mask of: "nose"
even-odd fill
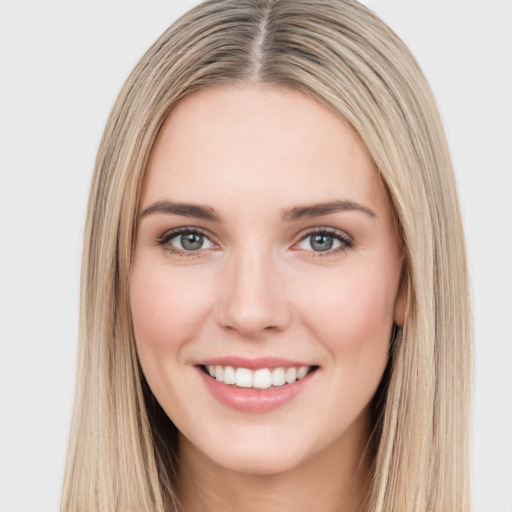
[[[217,311],[217,320],[222,327],[237,332],[241,335],[248,338],[258,336],[265,332],[281,331],[290,323],[291,315],[286,295],[283,272],[275,258],[270,254],[259,249],[255,250],[246,248],[237,253],[232,254],[229,262],[222,275],[222,283],[220,287],[220,298]]]

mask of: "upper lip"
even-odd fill
[[[223,357],[217,357],[201,360],[195,363],[198,366],[213,366],[217,365],[224,366],[231,366],[237,368],[245,368],[253,370],[263,368],[277,368],[281,367],[285,368],[290,367],[316,366],[310,362],[301,361],[269,356],[267,357],[249,358],[241,356],[225,356]]]

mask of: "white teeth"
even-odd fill
[[[287,368],[285,378],[287,383],[291,383],[295,382],[296,379],[297,381],[297,369],[293,367]]]
[[[253,377],[253,387],[260,389],[264,389],[268,388],[272,386],[272,372],[268,369],[259,369],[254,372]]]
[[[223,383],[231,385],[236,383],[235,373],[235,369],[234,368],[230,366],[226,366],[224,369],[224,378]]]
[[[299,380],[306,376],[306,375],[308,372],[309,368],[305,366],[301,367],[300,367],[297,372],[297,379],[299,379]]]
[[[285,372],[283,368],[277,368],[272,371],[272,385],[275,386],[280,386],[285,384],[286,382],[285,376]]]
[[[237,368],[235,375],[235,382],[236,386],[240,387],[244,387],[248,388],[253,386],[253,373],[251,370],[243,368]]]
[[[231,366],[213,365],[207,365],[206,369],[209,375],[218,381],[228,385],[234,385],[238,387],[262,389],[266,389],[292,383],[303,378],[307,375],[311,368],[307,366],[286,368],[280,367],[272,369],[264,368],[253,370],[242,368],[235,368]]]

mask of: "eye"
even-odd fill
[[[201,250],[215,248],[216,246],[204,233],[196,228],[180,228],[166,233],[158,240],[158,244],[162,246],[167,250],[174,253],[194,253]]]
[[[311,251],[318,253],[337,253],[353,246],[353,241],[346,235],[336,230],[324,228],[318,229],[305,235],[296,246],[299,249]]]

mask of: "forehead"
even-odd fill
[[[180,102],[163,124],[150,155],[145,177],[142,198],[142,207],[152,201],[170,198],[185,201],[219,202],[223,206],[234,204],[242,197],[259,205],[269,204],[277,197],[290,202],[302,203],[338,199],[344,196],[352,200],[371,202],[378,207],[386,207],[386,199],[382,186],[366,148],[345,120],[314,99],[298,91],[258,85],[250,85],[245,87],[225,86],[208,88],[192,94]]]

